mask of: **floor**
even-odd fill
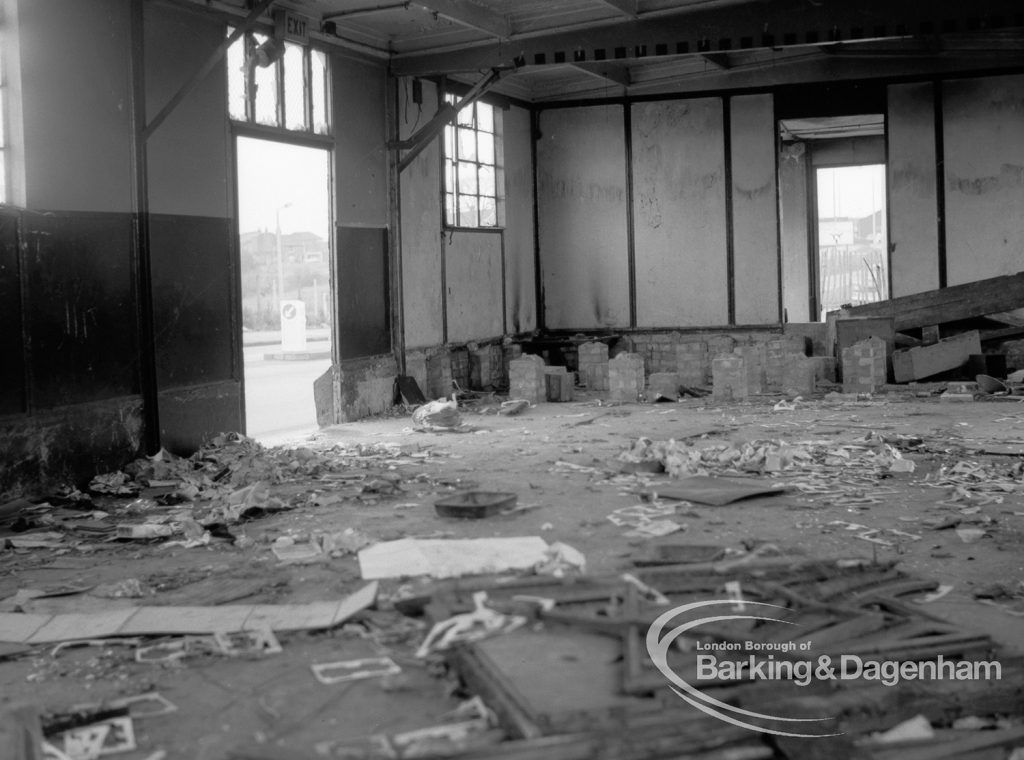
[[[964,627],[986,631],[1007,657],[1024,655],[1024,404],[1010,399],[960,404],[893,393],[865,401],[839,395],[792,404],[770,397],[721,405],[707,398],[652,404],[614,404],[586,394],[575,402],[539,404],[507,417],[487,397],[464,403],[457,431],[419,432],[406,414],[334,427],[288,445],[218,460],[234,484],[223,493],[259,480],[272,485],[247,503],[254,511],[223,509],[219,528],[206,505],[196,506],[191,546],[156,540],[113,540],[102,528],[182,514],[183,505],[164,506],[139,495],[94,495],[91,536],[68,510],[32,512],[38,528],[57,535],[41,548],[16,548],[9,539],[34,535],[0,531],[0,610],[42,613],[92,612],[134,605],[302,604],[344,598],[365,586],[354,550],[379,542],[402,538],[538,537],[571,546],[585,555],[587,576],[615,576],[633,568],[632,558],[660,543],[720,546],[732,561],[749,555],[896,560],[899,570],[941,584],[927,601],[916,595],[909,603]],[[136,662],[135,649],[153,640],[97,641],[74,647],[37,646],[0,652],[0,711],[14,703],[31,703],[46,713],[65,713],[80,705],[157,691],[177,708],[171,713],[134,719],[136,749],[116,756],[132,760],[218,760],[231,757],[303,758],[380,756],[351,749],[369,737],[437,725],[469,695],[434,658],[415,657],[429,626],[396,610],[394,603],[431,587],[422,579],[381,580],[377,606],[330,630],[279,632],[281,653],[235,657],[203,651],[157,663]],[[658,456],[679,474],[725,475],[786,486],[778,492],[717,506],[661,498],[681,482],[649,463]],[[433,503],[444,495],[469,489],[515,493],[519,510],[474,521],[438,517]],[[311,673],[312,664],[388,655],[402,671],[381,677],[324,685]],[[640,504],[662,506],[659,516],[680,526],[670,535],[652,538],[626,535],[634,528],[608,519],[615,510]],[[313,539],[327,551],[306,564],[291,564],[278,558]],[[53,589],[73,585],[78,593],[36,598],[25,590]],[[557,684],[541,691],[558,699]]]

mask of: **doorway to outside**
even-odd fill
[[[331,366],[331,321],[333,297],[331,264],[330,159],[329,150],[241,136],[236,138],[236,151],[246,435],[270,446],[308,435],[318,429],[312,383]]]
[[[815,172],[817,220],[816,226],[817,272],[819,319],[823,320],[826,314],[845,305],[858,305],[888,299],[888,257],[886,253],[885,164],[866,165],[819,168]]]

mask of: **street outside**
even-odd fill
[[[247,435],[266,445],[276,445],[308,436],[317,430],[313,388],[314,381],[330,368],[330,358],[299,360],[266,359],[266,355],[281,351],[276,332],[268,333],[247,332],[243,337],[244,354],[246,428]],[[315,356],[330,353],[329,330],[314,330],[308,333],[307,352]]]

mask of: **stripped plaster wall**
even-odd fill
[[[699,98],[632,105],[633,198],[635,223],[636,293],[637,326],[645,327],[724,324],[728,322],[728,299],[722,296],[728,292],[725,145],[722,98]]]
[[[729,142],[731,151],[732,230],[734,255],[735,319],[736,324],[767,324],[781,322],[779,310],[780,265],[776,157],[776,132],[773,97],[767,93],[732,97],[729,101],[731,134]]]
[[[939,287],[938,192],[937,183],[934,84],[927,82],[888,86],[887,151],[887,178],[889,210],[889,233],[892,294],[896,297],[927,291]]]
[[[542,110],[537,149],[538,232],[544,305],[544,326],[553,329],[569,329],[628,326],[630,322],[630,297],[628,283],[628,263],[626,165],[623,109],[620,105]]]
[[[533,194],[530,111],[515,105],[499,106],[505,167],[505,228],[480,230],[448,229],[443,226],[441,171],[443,157],[441,138],[437,138],[400,174],[402,290],[406,352],[432,351],[443,345],[497,339],[505,334],[530,331],[536,327],[533,228]],[[399,134],[405,140],[430,120],[436,111],[438,92],[436,84],[422,80],[423,104],[416,104],[407,96],[413,81],[406,79],[397,81]]]
[[[1024,270],[1024,226],[1020,223],[1024,208],[1024,75],[1013,75],[943,82],[942,105],[944,142],[945,226],[947,253],[947,284],[954,285]]]

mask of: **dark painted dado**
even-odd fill
[[[0,218],[0,323],[3,327],[0,331],[0,416],[24,412],[27,403],[25,367],[25,348],[24,344],[18,233],[18,216],[4,213]]]
[[[23,216],[25,302],[24,307],[28,331],[28,353],[32,376],[31,404],[36,408],[49,408],[139,393],[138,339],[133,280],[133,221],[130,214],[106,213],[26,212]]]
[[[391,351],[388,291],[388,241],[386,229],[338,226],[337,231],[337,279],[338,324],[337,335],[340,359],[349,359],[386,354]]]
[[[157,359],[157,380],[161,390],[230,379],[234,376],[235,339],[233,334],[234,308],[231,295],[234,290],[234,241],[231,222],[227,219],[196,216],[151,214],[149,224],[149,237],[154,299],[154,335]]]

